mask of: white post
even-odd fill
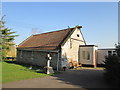
[[[47,74],[50,74],[50,62],[51,58],[49,53],[47,56],[48,56],[47,67]]]
[[[52,60],[52,56],[51,58],[50,54],[48,54],[48,58],[47,65],[47,74],[54,73],[53,69],[52,68],[51,66],[50,68],[50,61]]]
[[[48,60],[47,63],[47,67],[50,67],[50,60]]]
[[[47,74],[50,74],[49,67],[50,69],[50,60],[48,60],[47,63]]]

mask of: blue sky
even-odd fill
[[[99,48],[114,47],[114,44],[118,42],[118,3],[116,2],[55,2],[15,2],[4,2],[3,4],[2,2],[2,7],[3,15],[6,15],[6,17],[4,18],[6,22],[6,26],[12,29],[12,31],[16,31],[16,35],[17,34],[20,36],[15,38],[15,42],[17,45],[31,35],[32,35],[33,31],[37,33],[41,33],[53,31],[58,30],[59,30],[69,27],[67,26],[73,27],[77,25],[79,25],[83,26],[82,31],[82,32],[87,43],[88,44],[94,44],[99,46]]]

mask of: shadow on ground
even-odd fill
[[[62,80],[63,81],[67,84],[75,85],[86,89],[95,88],[111,88],[105,81],[103,76],[104,72],[103,70],[97,70],[91,69],[93,70],[88,69],[90,70],[86,69],[83,69],[79,70],[71,70],[63,71],[62,74],[56,75],[54,75],[55,78],[56,76],[58,80]]]

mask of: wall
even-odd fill
[[[80,54],[80,59],[79,60],[81,61],[79,61],[81,64],[92,65],[96,66],[97,54],[97,47],[95,46],[85,46],[83,47],[84,46],[80,47],[80,51],[79,56]],[[88,55],[89,55],[89,59],[88,60]],[[89,54],[88,54],[88,53],[89,53]]]
[[[7,55],[5,56],[10,57],[16,57],[16,46],[14,45],[12,46],[10,46],[10,50],[8,52],[7,50]]]
[[[47,66],[47,56],[48,52],[37,51],[33,51],[21,50],[17,50],[17,62],[29,64],[34,65],[43,66],[41,67]],[[52,58],[51,62],[51,66],[55,69],[57,69],[57,63],[58,57],[58,53],[51,52],[53,53],[50,53]]]
[[[105,59],[105,55],[106,57],[108,55],[108,51],[113,51],[111,52],[115,51],[115,49],[99,49],[97,53],[98,55],[97,61],[98,59],[97,64],[104,64]],[[113,54],[114,53],[112,53],[112,54]]]
[[[108,50],[98,50],[98,59],[97,64],[104,64],[105,58],[105,57],[107,54]]]
[[[97,56],[98,48],[99,47],[95,46],[93,48],[94,52],[93,50],[94,57],[93,55],[94,59],[94,67],[98,66],[97,65]]]
[[[77,61],[78,63],[78,55],[79,49],[79,45],[85,45],[85,43],[81,33],[80,34],[80,30],[76,28],[76,29],[70,37],[66,42],[61,48],[63,50],[61,52],[62,62],[63,60],[62,65],[65,63],[67,64],[70,60]],[[76,35],[79,34],[79,37]],[[69,65],[70,64],[66,65],[69,66]]]

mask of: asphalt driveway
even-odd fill
[[[31,79],[27,80],[23,80],[14,82],[8,83],[3,84],[3,88],[81,88],[85,89],[90,88],[110,88],[110,87],[104,80],[103,75],[104,71],[103,70],[87,69],[83,69],[79,70],[73,70],[63,71],[63,73],[61,74],[56,75],[52,76],[48,76],[40,78]]]

